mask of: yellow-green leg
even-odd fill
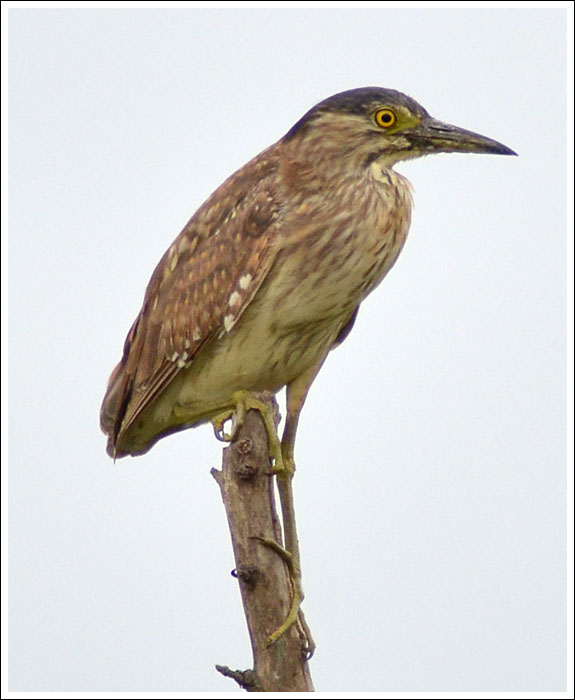
[[[300,630],[300,635],[304,641],[306,657],[310,659],[315,650],[315,643],[300,606],[304,599],[301,570],[299,546],[296,523],[292,483],[295,472],[294,452],[296,432],[300,414],[310,385],[319,368],[317,367],[288,385],[286,403],[287,411],[286,420],[281,443],[283,470],[276,475],[278,491],[281,505],[285,548],[290,555],[291,563],[291,575],[293,590],[292,606],[284,624],[271,635],[270,639],[277,638],[293,624],[297,622]]]
[[[236,407],[213,417],[212,422],[216,436],[220,440],[231,441],[235,438],[248,410],[255,409],[260,412],[267,432],[270,455],[274,461],[273,472],[276,478],[282,516],[284,539],[284,547],[272,540],[261,539],[262,544],[271,548],[283,558],[287,565],[292,587],[292,601],[285,622],[268,637],[269,644],[275,643],[292,625],[297,623],[304,643],[306,657],[310,658],[315,649],[315,644],[300,607],[304,597],[301,579],[301,566],[295,516],[292,482],[295,471],[294,448],[298,420],[311,380],[319,367],[312,373],[306,374],[288,386],[287,393],[287,416],[281,443],[278,438],[274,413],[271,407],[246,390],[237,392],[232,396]],[[233,422],[231,433],[226,435],[223,430],[224,423],[231,418]]]
[[[269,636],[269,642],[273,643],[293,625],[297,623],[304,646],[304,651],[307,658],[311,658],[315,649],[315,643],[300,606],[304,598],[296,523],[292,483],[295,472],[294,447],[299,417],[310,386],[324,359],[288,385],[286,402],[287,414],[281,444],[281,467],[275,470],[283,522],[284,548],[274,543],[270,546],[287,562],[293,593],[292,603],[285,622]]]

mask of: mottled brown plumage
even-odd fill
[[[348,335],[362,300],[379,284],[397,259],[405,240],[410,222],[411,196],[408,181],[392,169],[397,161],[443,151],[513,154],[511,150],[496,141],[434,120],[417,102],[398,92],[379,88],[364,88],[335,95],[312,108],[285,136],[234,174],[199,208],[158,264],[146,291],[143,306],[125,341],[123,357],[111,376],[101,411],[101,427],[108,436],[108,453],[115,457],[145,453],[157,440],[173,432],[211,420],[218,426],[235,410],[238,417],[250,406],[261,410],[269,437],[282,511],[284,549],[275,542],[265,542],[285,558],[292,581],[293,599],[284,624],[270,635],[268,643],[274,642],[298,620],[306,654],[313,654],[314,644],[299,607],[303,597],[291,482],[294,472],[294,443],[300,412],[311,384],[330,350]],[[280,445],[267,407],[254,400],[253,391],[275,391],[287,385],[286,421]]]
[[[396,161],[439,151],[513,153],[508,148],[490,139],[438,122],[413,100],[395,91],[378,88],[362,88],[331,97],[309,111],[284,137],[226,180],[196,212],[157,265],[146,291],[143,306],[125,341],[123,357],[111,376],[101,412],[101,427],[108,436],[108,453],[115,457],[146,452],[160,437],[202,423],[235,406],[235,392],[288,389],[288,408],[284,442],[286,454],[291,460],[298,417],[310,385],[331,348],[346,336],[361,301],[376,287],[394,263],[406,239],[412,201],[408,182],[391,168]]]

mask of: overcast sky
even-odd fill
[[[209,470],[220,463],[221,446],[207,426],[162,440],[147,456],[111,463],[98,427],[98,411],[109,373],[117,360],[155,264],[194,210],[231,172],[276,140],[314,103],[344,89],[374,84],[407,92],[436,117],[500,140],[519,152],[519,158],[445,154],[397,166],[415,185],[415,210],[409,239],[393,271],[365,303],[349,340],[331,355],[310,392],[296,446],[296,499],[303,563],[306,616],[319,646],[310,668],[318,691],[559,691],[565,687],[565,160],[566,10],[558,9],[329,9],[12,10],[10,14],[10,321],[11,691],[234,691],[233,683],[215,673],[214,663],[247,669],[251,659],[223,505]]]

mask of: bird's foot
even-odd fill
[[[211,420],[216,438],[221,441],[230,442],[235,440],[248,411],[254,409],[259,411],[265,426],[267,435],[270,455],[273,459],[272,471],[275,472],[284,470],[281,446],[277,433],[276,424],[276,411],[273,406],[265,402],[249,391],[237,391],[232,397],[234,407],[217,415]],[[226,433],[224,429],[225,423],[230,420],[232,421],[230,433]]]
[[[257,538],[263,545],[270,548],[282,558],[287,565],[292,591],[292,599],[289,611],[283,623],[269,635],[267,642],[269,647],[274,643],[295,624],[297,624],[299,635],[302,642],[302,655],[307,661],[313,656],[316,646],[310,630],[305,620],[304,614],[300,607],[304,597],[299,566],[292,553],[287,550],[274,540],[266,538]]]

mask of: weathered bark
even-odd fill
[[[236,565],[235,574],[238,580],[252,647],[254,668],[247,671],[232,671],[223,665],[216,668],[224,675],[234,678],[243,688],[252,691],[314,691],[307,661],[302,650],[305,641],[300,636],[298,625],[294,625],[272,645],[268,643],[268,636],[281,625],[286,618],[292,597],[291,584],[286,564],[280,555],[262,543],[262,539],[281,541],[281,529],[274,502],[273,478],[270,471],[267,435],[259,411],[249,410],[234,442],[224,449],[222,471],[212,470],[212,474],[220,487],[230,529]]]

